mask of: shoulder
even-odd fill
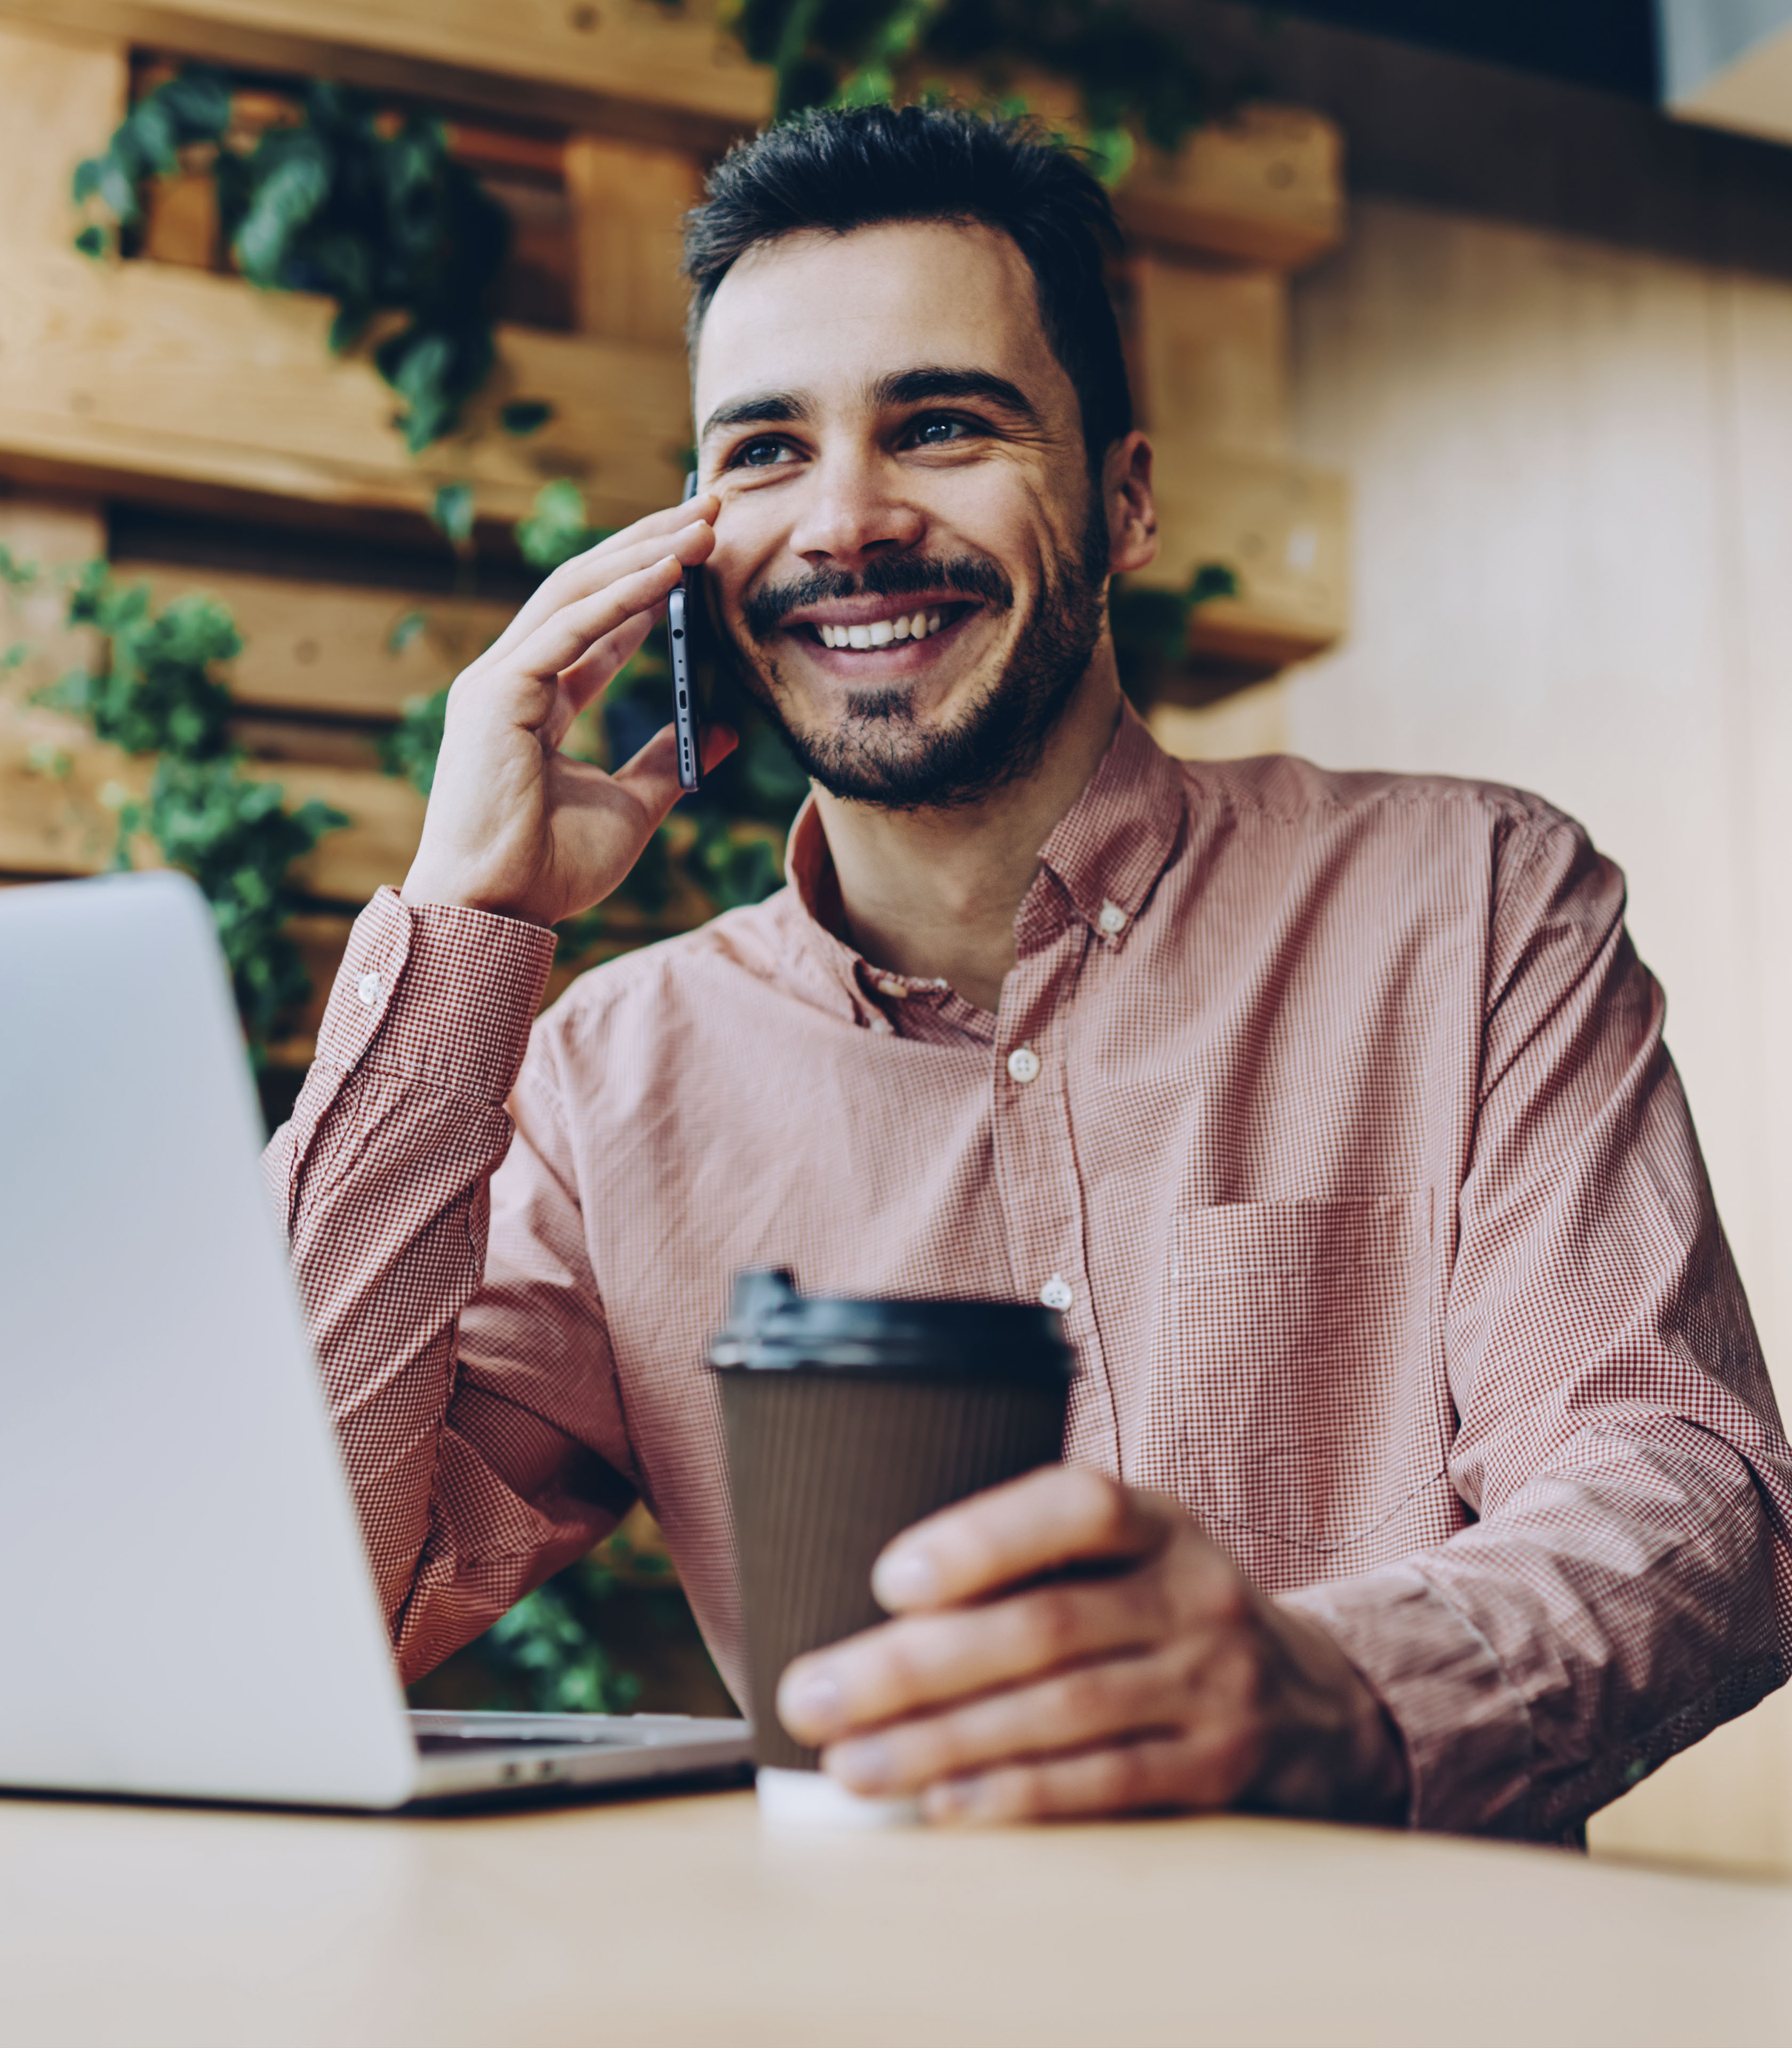
[[[1503,836],[1517,834],[1528,840],[1557,831],[1581,832],[1573,819],[1533,793],[1503,784],[1441,775],[1327,769],[1294,755],[1268,755],[1238,760],[1180,762],[1194,812],[1214,811],[1321,832],[1349,824],[1369,830],[1410,831],[1431,819]]]
[[[801,909],[787,886],[761,903],[723,913],[700,928],[638,948],[580,973],[537,1022],[537,1035],[573,1039],[626,1029],[632,1020],[665,1022],[681,1013],[710,1012],[747,983],[775,984],[789,950],[788,925]]]

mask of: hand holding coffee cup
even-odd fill
[[[741,1582],[762,1802],[768,1810],[849,1818],[852,1800],[819,1775],[819,1750],[793,1737],[778,1717],[778,1683],[794,1658],[874,1627],[885,1617],[873,1589],[873,1565],[893,1538],[949,1504],[1057,1459],[1074,1358],[1054,1312],[1027,1304],[836,1300],[800,1296],[783,1273],[750,1273],[737,1282],[730,1322],[710,1347],[720,1384]],[[883,1820],[913,1809],[875,1806],[859,1817]]]

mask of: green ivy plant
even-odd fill
[[[992,102],[1007,111],[1026,111],[1008,88],[1018,72],[1030,69],[1071,82],[1078,90],[1084,116],[1084,145],[1102,176],[1115,183],[1132,164],[1135,135],[1172,151],[1189,132],[1235,105],[1244,86],[1221,87],[1177,39],[1140,20],[1119,0],[735,0],[727,18],[749,56],[774,68],[780,115],[820,105],[875,103],[893,98],[904,76],[926,78],[929,66],[981,79]]]
[[[167,864],[193,876],[211,904],[250,1049],[258,1061],[285,1018],[310,991],[297,949],[283,929],[295,902],[285,879],[290,864],[348,819],[316,801],[289,809],[279,785],[250,775],[229,735],[233,700],[215,669],[239,653],[242,644],[230,613],[209,598],[184,595],[156,611],[145,586],[120,587],[103,561],[95,560],[76,572],[67,599],[67,623],[98,630],[107,652],[100,666],[76,668],[37,695],[38,700],[80,718],[99,739],[134,757],[156,757],[147,796],[119,801],[114,866],[129,867],[132,840],[146,834]],[[38,581],[42,572],[7,560],[4,580],[21,589]],[[66,772],[66,762],[47,758],[41,764],[47,773]]]
[[[134,107],[102,153],[77,166],[72,184],[76,204],[98,202],[111,223],[89,222],[76,245],[96,258],[141,230],[145,183],[204,163],[215,184],[221,227],[242,275],[262,289],[323,293],[336,303],[329,346],[339,354],[357,347],[381,321],[372,362],[403,403],[396,420],[413,454],[452,432],[494,367],[493,293],[510,247],[509,216],[472,173],[452,157],[441,120],[413,111],[392,125],[369,94],[321,80],[302,83],[296,122],[269,128],[246,149],[233,142],[231,83],[223,72],[195,64],[154,89]],[[544,401],[519,399],[504,409],[503,422],[511,432],[533,432],[552,414]]]

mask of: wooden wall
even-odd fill
[[[689,429],[678,227],[720,147],[769,111],[769,75],[741,64],[700,7],[670,17],[648,0],[527,13],[495,37],[488,11],[398,0],[377,13],[323,6],[304,33],[255,0],[191,0],[149,11],[114,0],[0,0],[0,541],[22,557],[68,561],[101,553],[163,597],[207,590],[232,608],[247,643],[230,677],[243,709],[237,737],[295,801],[319,796],[350,816],[294,873],[312,903],[298,933],[317,988],[273,1061],[300,1071],[351,913],[381,883],[401,881],[421,820],[421,800],[378,770],[376,743],[409,698],[441,686],[494,635],[527,584],[504,537],[545,479],[577,480],[595,523],[618,525],[676,498]],[[101,146],[129,101],[184,53],[270,67],[238,105],[239,122],[277,118],[281,79],[313,69],[410,93],[448,92],[454,145],[510,205],[517,233],[496,375],[460,433],[411,458],[390,425],[395,402],[363,357],[331,358],[324,301],[254,290],[230,273],[203,176],[154,187],[142,256],[95,265],[72,250],[72,166]],[[1254,107],[1232,125],[1203,130],[1174,160],[1148,154],[1123,197],[1140,245],[1118,277],[1143,405],[1165,447],[1164,552],[1154,580],[1180,588],[1207,561],[1233,564],[1243,587],[1197,621],[1187,693],[1197,696],[1335,642],[1347,615],[1345,497],[1342,479],[1289,459],[1286,273],[1334,242],[1344,225],[1340,139],[1334,126],[1290,108]],[[137,789],[147,773],[24,699],[16,677],[0,701],[0,880],[88,871],[109,857],[109,796]],[[438,487],[471,483],[483,522],[460,571],[423,518]],[[707,913],[689,891],[654,920],[615,906],[603,952],[642,942]],[[518,396],[551,401],[553,418],[526,440],[497,430],[496,405]],[[417,610],[429,630],[392,654],[391,628]]]
[[[1297,284],[1294,300],[1295,448],[1307,460],[1348,470],[1356,487],[1353,626],[1343,648],[1225,709],[1241,751],[1267,739],[1329,764],[1453,772],[1531,787],[1581,818],[1628,875],[1635,939],[1669,993],[1669,1041],[1683,1072],[1720,1203],[1788,1405],[1791,1406],[1792,1074],[1786,1058],[1792,972],[1792,282],[1387,200],[1359,200],[1348,244]],[[1601,1848],[1744,1861],[1792,1872],[1792,1706],[1784,1695],[1676,1762],[1594,1825]]]

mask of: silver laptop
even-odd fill
[[[289,1270],[281,1235],[261,1181],[258,1107],[208,906],[190,882],[168,875],[0,889],[0,1786],[11,1788],[383,1809],[485,1795],[741,1771],[750,1751],[746,1723],[681,1716],[407,1713]]]

